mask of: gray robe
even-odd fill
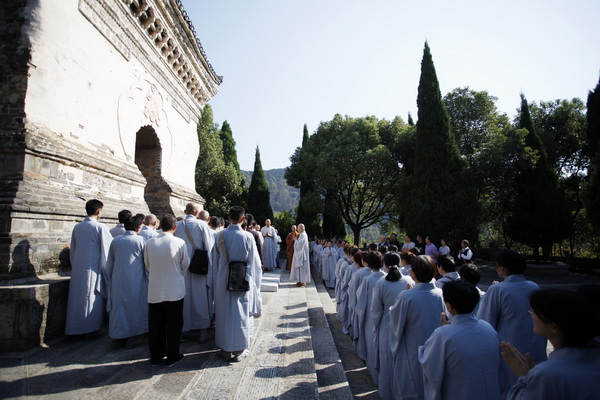
[[[211,324],[213,295],[212,284],[212,276],[213,272],[212,261],[210,255],[213,249],[214,243],[214,237],[211,230],[205,221],[200,220],[191,215],[186,215],[185,220],[185,226],[183,221],[179,221],[174,236],[178,237],[184,240],[187,247],[188,255],[191,259],[195,249],[207,250],[209,254],[209,269],[207,275],[192,274],[189,270],[184,271],[184,275],[186,290],[183,313],[184,321],[183,332],[192,330],[209,328]],[[194,247],[190,242],[185,227],[186,225],[193,242]]]
[[[536,283],[525,280],[524,275],[511,275],[505,278],[503,282],[490,286],[487,292],[480,300],[477,316],[491,324],[500,336],[501,340],[513,344],[517,350],[523,354],[530,353],[535,364],[547,360],[546,351],[547,340],[543,337],[536,335],[533,331],[533,321],[528,312],[530,308],[529,299],[531,293],[540,288]],[[501,363],[500,384],[504,397],[517,378],[507,366],[506,363]]]
[[[394,360],[394,371],[393,394],[395,399],[424,399],[422,370],[418,358],[418,347],[424,344],[434,330],[440,326],[440,314],[446,310],[441,289],[437,288],[431,283],[416,283],[413,289],[402,291],[398,296],[395,304],[390,309],[390,322],[393,335],[391,342],[391,349]]]
[[[476,318],[473,314],[457,314],[452,319],[451,324],[439,327],[434,331],[424,345],[419,348],[419,361],[423,370],[425,398],[433,400],[452,399],[473,399],[500,400],[500,390],[498,376],[501,361],[499,336],[489,323]]]
[[[393,361],[390,346],[393,336],[390,325],[389,308],[394,305],[399,294],[403,291],[408,289],[409,281],[403,278],[398,281],[392,282],[385,279],[380,279],[375,286],[373,290],[373,297],[371,305],[372,333],[367,333],[371,338],[372,345],[375,351],[371,357],[371,351],[369,351],[369,362],[370,368],[374,368],[378,374],[377,384],[379,394],[382,399],[391,399],[392,395],[393,371]]]
[[[261,228],[261,233],[264,240],[263,247],[263,261],[265,270],[270,270],[278,267],[278,263],[277,256],[278,255],[277,234],[273,226],[267,227],[266,226]],[[265,237],[266,233],[272,235],[272,237]]]
[[[294,243],[294,253],[292,261],[292,265],[290,275],[290,280],[292,281],[307,283],[311,283],[308,237],[306,232],[302,232]]]
[[[217,276],[215,288],[215,315],[216,319],[215,334],[215,344],[221,349],[228,352],[241,351],[249,348],[252,331],[253,320],[250,314],[252,300],[254,296],[255,285],[251,283],[253,279],[252,273],[260,268],[260,260],[254,240],[251,234],[242,230],[240,225],[231,225],[226,229],[220,232],[216,239],[216,243],[213,262]],[[246,279],[250,284],[250,291],[246,292],[228,291],[228,270],[230,261],[247,261],[246,274]],[[219,240],[223,237],[226,255],[223,250]]]
[[[144,255],[145,241],[143,237],[137,235],[132,231],[126,231],[123,235],[116,237],[110,245],[106,267],[106,277],[108,288],[107,310],[109,314],[109,336],[114,339],[121,339],[136,336],[148,332],[148,276],[143,259]]]
[[[71,273],[65,331],[65,335],[75,335],[95,332],[101,329],[104,321],[104,298],[106,294],[104,272],[110,244],[112,240],[112,236],[104,224],[100,223],[94,218],[86,217],[83,222],[78,223],[74,228],[72,233],[70,251]]]
[[[370,317],[371,304],[373,296],[373,289],[379,280],[385,277],[385,273],[380,270],[371,272],[362,282],[357,293],[357,303],[355,309],[358,336],[354,338],[354,344],[355,352],[359,357],[367,362],[367,367],[369,367],[369,350],[374,351],[372,343],[372,335],[373,323]],[[374,381],[377,382],[377,373],[372,365],[374,355],[372,353],[371,358],[371,368],[368,368]]]

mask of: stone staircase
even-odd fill
[[[362,362],[353,355],[350,339],[341,333],[341,328],[335,316],[335,306],[329,293],[319,281],[300,287],[289,281],[289,272],[278,270],[264,275],[262,289],[263,305],[262,317],[255,319],[255,333],[249,357],[237,364],[223,361],[212,340],[204,345],[197,342],[197,332],[185,332],[181,350],[185,355],[184,360],[171,368],[164,366],[152,367],[148,361],[147,341],[132,349],[115,348],[113,341],[104,334],[93,340],[77,341],[63,340],[53,344],[48,348],[26,353],[0,354],[0,398],[113,399],[253,399],[378,399],[377,392]]]

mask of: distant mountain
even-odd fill
[[[299,189],[297,189],[287,185],[284,176],[285,168],[265,170],[265,177],[269,186],[270,200],[274,213],[282,212],[287,210],[294,214],[299,202]],[[246,186],[249,186],[252,178],[252,171],[242,171],[245,177]]]

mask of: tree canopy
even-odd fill
[[[298,187],[300,182],[311,181],[314,185],[315,191],[323,198],[331,198],[337,207],[344,221],[353,231],[355,244],[359,243],[361,229],[375,224],[394,209],[400,178],[400,167],[391,150],[395,144],[388,141],[396,141],[400,130],[406,126],[398,120],[394,122],[379,120],[375,117],[353,118],[337,114],[331,121],[323,122],[302,148],[298,148],[291,158],[291,165],[286,172],[286,177],[290,186]]]

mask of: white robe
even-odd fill
[[[294,252],[290,275],[290,281],[294,282],[311,283],[308,239],[306,232],[302,232],[294,242]]]
[[[253,274],[256,270],[261,268],[260,259],[253,236],[248,232],[243,231],[240,225],[231,225],[226,229],[220,232],[216,239],[214,258],[215,272],[217,276],[215,288],[215,344],[221,349],[228,352],[241,351],[249,348],[253,327],[253,318],[251,314],[251,308],[256,288],[252,281],[254,279]],[[227,290],[228,282],[229,263],[235,261],[247,261],[246,272],[246,279],[250,285],[250,290],[246,292],[232,291]],[[225,256],[220,241],[222,235],[226,251]]]
[[[354,292],[350,293],[350,285],[352,281],[353,276],[365,267],[358,268],[356,263],[352,263],[346,271],[342,285],[342,302],[341,307],[343,316],[342,319],[342,332],[345,334],[350,334],[352,319],[351,315],[352,315],[354,305],[353,303],[351,311],[351,302],[354,302],[356,293]]]
[[[186,215],[185,220],[185,226],[183,221],[179,221],[174,236],[181,238],[185,241],[189,258],[191,259],[195,249],[207,250],[209,255],[209,267],[207,275],[200,275],[189,272],[189,269],[184,272],[184,276],[186,289],[186,294],[184,299],[183,312],[184,323],[182,331],[185,332],[198,329],[205,329],[210,327],[213,308],[214,294],[214,290],[212,286],[213,280],[212,276],[214,272],[210,255],[212,253],[214,245],[214,237],[211,230],[206,222],[198,219],[192,215]],[[193,242],[193,247],[188,237],[185,227],[186,225]]]
[[[390,309],[390,324],[394,335],[391,341],[391,350],[394,361],[393,374],[394,378],[393,393],[395,399],[423,399],[423,383],[422,372],[418,357],[418,347],[424,344],[434,330],[440,326],[440,314],[446,311],[441,290],[430,283],[416,283],[413,289],[401,292],[398,296],[396,302]]]
[[[69,290],[65,331],[65,335],[75,335],[95,332],[101,329],[104,321],[104,299],[107,295],[105,285],[105,267],[112,236],[105,225],[90,217],[86,217],[83,221],[77,224],[73,229],[70,248],[71,276]]]
[[[459,314],[452,317],[451,324],[437,328],[423,346],[419,347],[419,361],[422,365],[425,398],[429,400],[457,399],[500,400],[500,390],[498,376],[501,361],[499,336],[489,323],[476,318],[474,314]]]
[[[598,382],[600,382],[600,348],[579,348],[565,347],[553,351],[547,361],[539,363],[524,376],[519,377],[508,393],[507,400],[516,400],[541,399],[548,400],[561,400],[565,399],[574,400],[595,399],[599,398],[598,389]]]
[[[144,250],[146,242],[143,237],[137,235],[132,231],[127,231],[122,235],[114,238],[110,246],[106,267],[106,273],[108,288],[107,310],[109,314],[109,336],[114,339],[120,339],[132,337],[148,332],[148,275],[144,263]]]
[[[278,246],[276,240],[277,234],[273,226],[267,227],[265,226],[261,228],[261,234],[264,240],[263,249],[263,262],[265,270],[270,270],[278,267],[278,262],[277,258],[278,250]],[[273,236],[271,237],[266,237],[267,233]]]
[[[394,305],[399,294],[403,291],[408,289],[409,282],[404,277],[395,282],[391,282],[384,279],[378,281],[373,290],[373,297],[371,305],[371,315],[373,330],[369,335],[372,336],[373,348],[377,350],[373,357],[369,356],[368,360],[371,365],[378,373],[378,378],[377,383],[379,395],[384,400],[392,398],[393,369],[393,361],[390,346],[393,336],[391,329],[389,313],[389,308]]]
[[[521,275],[509,275],[503,282],[490,286],[487,292],[480,300],[477,316],[491,324],[500,336],[501,340],[513,344],[517,350],[523,354],[530,353],[534,362],[539,363],[547,359],[546,352],[547,339],[533,333],[533,321],[528,312],[530,308],[529,299],[531,293],[539,288],[537,284],[527,280]],[[503,397],[517,379],[504,362],[500,374],[500,385],[503,392]]]

